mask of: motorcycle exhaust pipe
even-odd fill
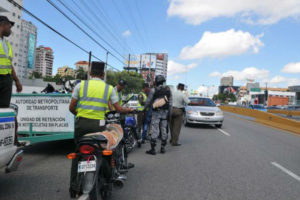
[[[118,178],[115,179],[113,183],[114,187],[117,189],[122,189],[124,186],[125,181],[122,179],[118,177]]]

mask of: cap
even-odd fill
[[[15,22],[9,21],[9,19],[5,16],[0,16],[0,23],[4,22],[8,22],[9,23],[13,26],[14,26]]]
[[[120,79],[118,83],[120,86],[126,86],[127,84],[127,82],[125,80],[121,79]]]
[[[103,62],[99,62],[93,61],[91,64],[91,72],[94,74],[98,74],[104,71],[105,65],[105,63]]]

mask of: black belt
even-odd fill
[[[11,76],[11,74],[0,74],[0,76]]]

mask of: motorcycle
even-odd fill
[[[76,180],[77,182],[77,191],[81,191],[74,193],[74,190],[70,193],[72,198],[73,198],[79,195],[83,195],[87,197],[91,200],[96,200],[105,199],[112,194],[112,188],[122,188],[127,177],[123,174],[128,171],[121,168],[127,164],[123,140],[123,130],[120,124],[120,114],[114,112],[106,113],[107,130],[99,133],[93,133],[87,134],[80,138],[76,147],[75,153],[72,153],[67,156],[70,159],[78,159],[78,167]]]
[[[136,146],[141,147],[141,141],[138,136],[137,124],[135,114],[137,113],[130,113],[125,116],[125,121],[123,126],[124,132],[125,148],[128,153],[132,151]]]

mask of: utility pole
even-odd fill
[[[128,67],[127,71],[129,72],[130,62],[130,54],[129,54]]]
[[[150,54],[150,58],[149,71],[149,80],[150,80],[149,84],[151,85],[152,76],[151,75],[151,52]]]
[[[90,77],[91,65],[91,61],[92,53],[90,50],[89,54],[89,58],[88,69],[88,74],[87,78],[89,81]]]
[[[108,64],[108,58],[109,52],[107,52],[106,54],[106,58],[105,71],[105,75],[104,79],[105,83],[107,79],[107,72],[108,66],[107,68]]]

